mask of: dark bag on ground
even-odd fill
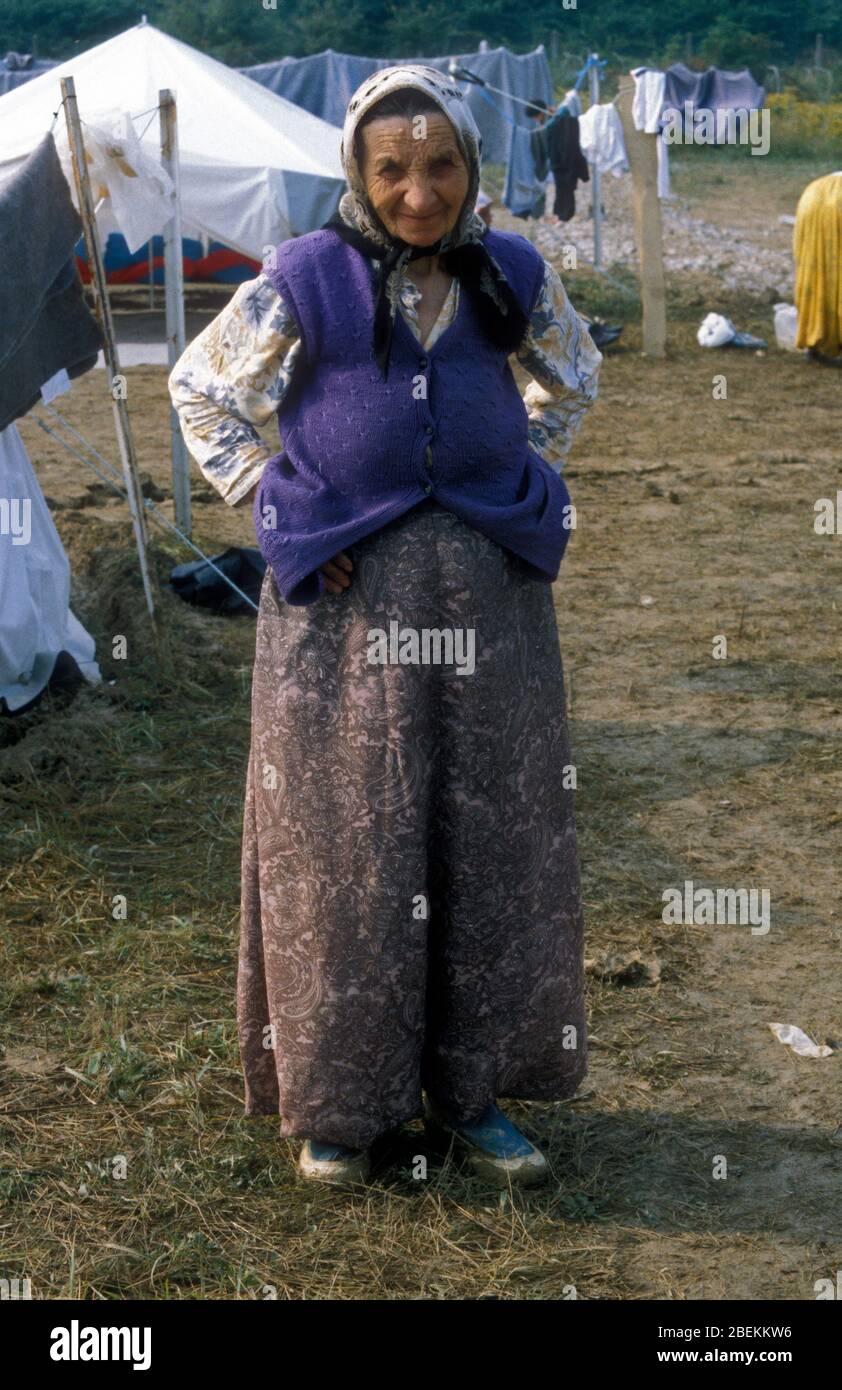
[[[186,602],[225,614],[236,614],[253,612],[244,601],[205,560],[178,565],[171,571],[170,586]],[[220,554],[212,557],[213,564],[257,605],[266,568],[266,563],[259,549],[232,546]]]

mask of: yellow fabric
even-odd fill
[[[796,270],[795,301],[798,312],[797,348],[814,348],[830,357],[842,352],[842,174],[833,173],[811,182],[803,191],[797,207],[793,241]]]

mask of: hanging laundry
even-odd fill
[[[650,133],[659,133],[661,114],[664,105],[665,75],[662,71],[640,67],[631,71],[635,81],[635,91],[632,104],[632,115],[635,128]]]
[[[806,186],[799,199],[793,236],[793,247],[796,271],[795,284],[795,301],[797,308],[797,348],[811,350],[828,358],[836,358],[842,351],[842,170],[815,179]]]
[[[593,104],[579,119],[579,138],[582,151],[589,163],[595,166],[601,173],[610,172],[616,177],[629,171],[622,124],[619,114],[613,103]]]
[[[562,221],[569,221],[575,213],[575,190],[578,182],[586,182],[590,179],[588,164],[580,146],[578,118],[572,115],[563,107],[545,124],[532,132],[531,145],[536,174],[539,179],[545,179],[551,169],[555,187],[554,213]]]
[[[102,338],[98,325],[86,305],[73,258],[73,249],[83,230],[55,149],[52,135],[48,134],[22,164],[0,184],[0,262],[15,271],[0,277],[0,431],[28,411],[39,398],[41,386],[63,368],[72,379],[95,365]]]
[[[163,166],[141,145],[129,113],[110,110],[87,115],[83,128],[85,152],[98,226],[103,243],[110,233],[122,233],[131,254],[137,252],[155,234],[161,233],[172,218],[175,194],[173,182]],[[75,203],[75,190],[67,128],[61,130],[57,144],[58,155]]]
[[[632,117],[635,128],[658,136],[657,149],[657,190],[660,198],[670,198],[668,148],[663,133],[663,112],[666,81],[666,73],[653,69],[640,67],[630,72],[635,81],[635,91],[632,104]]]
[[[664,110],[679,112],[681,128],[687,135],[692,127],[692,118],[696,110],[732,112],[739,110],[760,110],[765,102],[765,89],[756,83],[749,69],[733,71],[710,67],[703,73],[694,72],[681,63],[675,63],[665,71]],[[725,143],[715,138],[711,143]]]
[[[537,218],[544,214],[546,191],[541,182],[537,179],[531,147],[532,131],[523,127],[512,127],[506,169],[506,176],[502,201],[515,217]]]

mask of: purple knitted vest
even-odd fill
[[[569,495],[561,477],[529,446],[527,414],[504,350],[491,345],[465,292],[461,294],[456,320],[429,350],[422,348],[398,312],[395,321],[388,378],[385,382],[372,356],[374,289],[372,270],[364,257],[328,229],[285,242],[276,250],[276,268],[266,275],[296,318],[305,359],[297,364],[294,384],[278,412],[283,449],[265,465],[253,509],[258,542],[286,602],[305,605],[324,593],[324,578],[318,567],[339,552],[430,496],[470,525],[522,558],[538,580],[554,581],[570,533],[563,523]],[[490,231],[484,240],[528,314],[534,306],[543,284],[544,262],[528,241],[520,236]]]

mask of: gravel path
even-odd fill
[[[690,213],[685,199],[674,195],[661,201],[665,263],[668,272],[700,272],[717,276],[725,289],[762,294],[773,292],[779,300],[793,302],[794,270],[791,248],[792,227],[776,219],[771,225],[760,223],[749,231],[739,226],[723,226]],[[569,222],[556,225],[545,222],[528,224],[495,207],[495,226],[527,234],[544,256],[555,261],[561,257],[565,246],[575,246],[580,264],[593,264],[593,229],[590,187],[580,185],[577,191],[577,212]],[[630,176],[607,176],[602,179],[602,201],[605,214],[602,225],[603,265],[609,272],[612,266],[638,267]]]

